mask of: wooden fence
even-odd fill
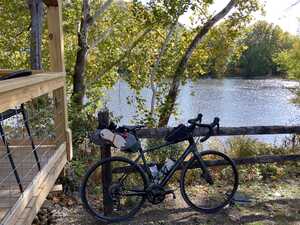
[[[213,136],[228,136],[249,135],[263,135],[286,134],[300,134],[300,126],[249,126],[247,127],[220,127],[218,133],[215,127]],[[237,165],[246,164],[254,164],[271,163],[287,161],[295,161],[300,160],[300,151],[299,154],[287,155],[267,155],[251,157],[234,159],[234,160]],[[139,138],[146,139],[151,139],[149,138],[156,139],[163,138],[174,128],[160,128],[144,129],[137,131]],[[207,128],[196,128],[194,132],[194,137],[203,136],[207,133]]]
[[[246,127],[219,127],[218,133],[215,127],[212,136],[227,136],[250,135],[263,135],[286,134],[300,134],[300,126],[248,126]],[[299,154],[285,155],[261,155],[252,157],[238,158],[233,159],[237,165],[250,164],[259,164],[280,162],[289,161],[300,161],[300,151]],[[142,139],[161,139],[165,137],[174,127],[169,127],[167,128],[150,128],[138,130],[137,133],[138,137]],[[108,111],[103,111],[98,114],[99,126],[100,129],[107,128],[110,120]],[[111,151],[109,145],[102,145],[101,158],[111,157]],[[203,136],[207,134],[207,128],[196,128],[194,132],[194,137]],[[111,178],[111,168],[106,168],[107,172],[102,175],[103,183],[107,183]],[[217,163],[213,163],[212,161],[212,165],[220,165]]]
[[[220,127],[217,133],[216,127],[212,136],[222,136],[245,135],[263,135],[286,134],[300,134],[300,126],[249,126],[247,127]],[[280,162],[289,161],[300,161],[300,151],[299,154],[285,155],[262,155],[253,157],[241,158],[237,158],[233,159],[237,165],[254,164],[260,164]],[[133,169],[130,167],[121,167],[112,169],[109,165],[102,169],[102,177],[104,204],[104,213],[108,213],[112,211],[112,204],[110,198],[108,194],[108,189],[110,184],[112,180],[112,173],[129,172]],[[142,129],[137,131],[138,137],[142,139],[161,139],[165,137],[173,128],[154,128],[150,129]],[[99,126],[100,129],[107,128],[109,124],[109,111],[105,111],[98,114]],[[101,150],[101,158],[111,157],[111,150],[109,146],[104,144]],[[196,128],[194,132],[194,136],[205,136],[207,132],[207,128]],[[222,165],[227,162],[220,160],[210,160],[209,166],[215,166]],[[185,165],[181,165],[178,169],[180,170]],[[159,168],[163,165],[158,165]],[[185,164],[186,162],[182,163]]]
[[[287,134],[300,134],[300,126],[248,126],[246,127],[220,127],[218,131],[214,128],[213,136],[227,136],[250,135],[264,135]],[[267,155],[251,157],[243,158],[239,158],[233,159],[237,165],[248,164],[254,164],[271,163],[287,161],[296,161],[300,160],[300,151],[299,154],[287,155]],[[138,130],[137,133],[138,137],[142,139],[161,139],[165,137],[173,128],[172,126],[167,128],[149,128]],[[109,121],[109,112],[105,111],[98,114],[99,126],[102,129],[108,127]],[[111,157],[110,147],[106,145],[102,145],[101,158]],[[207,131],[207,128],[196,128],[194,132],[194,136],[197,137],[206,135]],[[107,177],[107,172],[106,174],[104,177]]]

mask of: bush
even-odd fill
[[[271,155],[292,154],[296,153],[299,149],[299,145],[292,143],[289,138],[284,141],[282,146],[273,146],[269,144],[264,143],[252,138],[248,137],[235,137],[229,139],[226,144],[228,145],[227,151],[232,158],[236,158],[251,157],[262,155]],[[259,179],[276,179],[288,174],[292,167],[298,163],[294,162],[287,162],[283,163],[270,163],[266,164],[244,165],[239,167],[239,170],[241,182],[244,182]]]
[[[150,161],[154,161],[156,163],[164,163],[164,162],[167,158],[178,159],[181,154],[182,154],[186,147],[184,143],[182,142],[180,143],[179,143],[160,148],[160,149],[155,150],[152,152],[147,154],[146,158]],[[149,149],[163,144],[166,142],[162,139],[148,139],[145,144],[145,149]]]

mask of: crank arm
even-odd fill
[[[146,194],[146,192],[145,191],[133,190],[128,190],[128,191],[121,193],[120,194],[120,195],[125,196],[145,196]]]

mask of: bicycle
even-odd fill
[[[165,138],[166,143],[144,151],[140,146],[138,149],[139,156],[134,161],[123,157],[117,157],[105,158],[97,162],[88,170],[83,179],[80,190],[81,198],[84,206],[88,212],[99,220],[106,222],[120,222],[131,218],[139,211],[146,199],[153,204],[161,203],[165,199],[166,195],[171,194],[175,197],[174,190],[166,188],[167,183],[178,169],[182,169],[180,179],[180,192],[185,202],[192,208],[197,211],[207,213],[215,213],[230,204],[238,187],[238,172],[234,162],[225,154],[214,150],[198,151],[197,146],[198,141],[203,142],[207,140],[213,134],[215,126],[219,130],[219,118],[215,118],[212,124],[201,124],[202,114],[198,114],[197,118],[188,120],[188,126],[182,124],[172,130]],[[158,181],[151,171],[150,167],[145,158],[145,154],[154,150],[183,141],[188,141],[189,145],[184,151],[169,171],[161,177]],[[112,130],[122,132],[128,132],[137,137],[136,132],[144,126],[123,126]],[[196,127],[207,128],[208,132],[204,137],[194,140],[193,133]],[[110,172],[112,176],[106,183],[100,184],[103,179],[102,172],[106,173]],[[186,161],[185,160],[192,153],[192,157]],[[142,158],[142,164],[137,163]]]

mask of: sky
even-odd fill
[[[275,24],[279,25],[282,29],[291,33],[300,35],[300,22],[296,19],[300,17],[300,0],[260,0],[265,6],[265,15],[255,14],[255,19],[258,20],[262,19]],[[217,12],[225,6],[230,0],[214,0],[214,4],[212,5],[211,12]],[[180,22],[187,25],[189,24],[188,13],[180,18]],[[289,7],[298,1],[299,3],[292,7]],[[145,2],[148,0],[141,0]]]
[[[260,16],[264,19],[268,21],[278,25],[284,30],[294,34],[299,34],[300,36],[300,21],[297,20],[297,18],[300,18],[300,4],[299,0],[265,0],[266,4],[265,8],[266,14],[265,16]],[[299,2],[299,3],[294,6],[291,6],[297,2]]]

